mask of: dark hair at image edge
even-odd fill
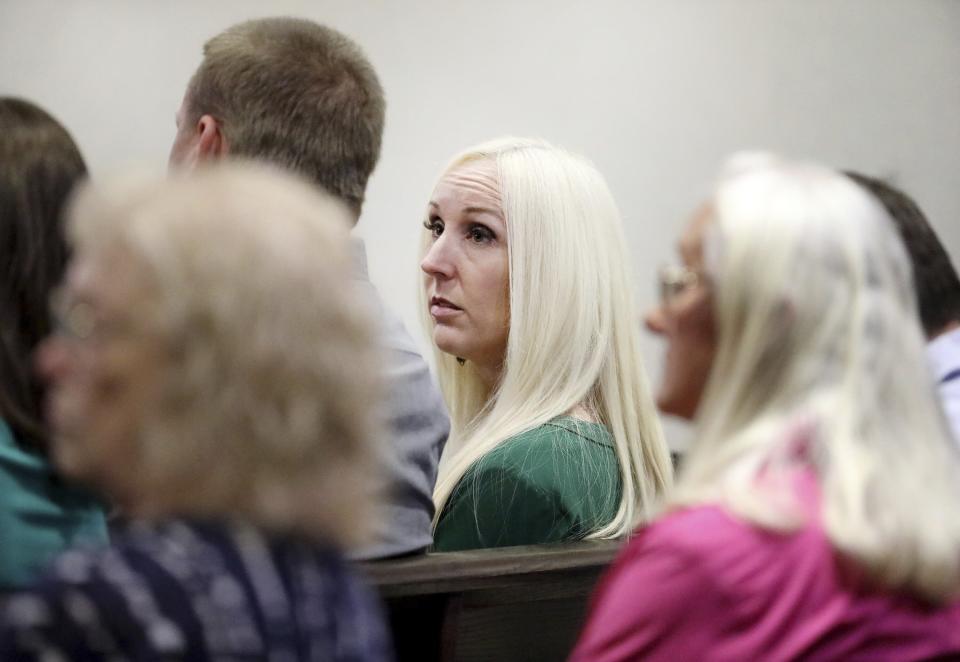
[[[902,191],[887,182],[852,171],[843,173],[862,186],[881,202],[892,218],[903,241],[912,264],[920,318],[927,337],[932,337],[943,331],[948,324],[960,321],[960,278],[947,252],[916,202]]]
[[[62,230],[62,212],[74,185],[86,177],[87,169],[79,150],[68,132],[44,110],[25,100],[0,96],[0,416],[12,429],[19,442],[44,449],[47,439],[42,414],[43,387],[34,373],[32,360],[35,347],[51,330],[49,297],[62,278],[69,251]]]

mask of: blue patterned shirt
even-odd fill
[[[390,660],[392,656],[379,604],[373,594],[358,579],[340,553],[293,536],[269,535],[247,524],[172,520],[152,524],[133,522],[109,548],[99,551],[71,551],[61,555],[46,578],[34,588],[7,598],[0,611],[0,660],[118,660],[239,661],[245,660],[350,662]]]

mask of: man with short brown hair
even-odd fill
[[[848,170],[845,174],[869,191],[888,211],[902,239],[911,263],[920,320],[928,341],[927,354],[937,382],[942,405],[953,430],[954,437],[960,444],[960,278],[946,250],[916,202],[900,189],[885,181]]]
[[[299,173],[350,205],[359,217],[367,181],[379,159],[386,105],[381,86],[372,66],[355,43],[335,30],[306,20],[289,18],[270,18],[245,22],[229,28],[205,43],[203,61],[189,83],[178,117],[178,134],[170,155],[171,163],[193,163],[227,154],[264,160]]]
[[[248,21],[229,28],[205,43],[203,61],[189,83],[177,119],[177,133],[170,155],[171,166],[189,167],[231,155],[268,162],[304,176],[345,204],[355,223],[360,216],[367,182],[378,160],[384,124],[385,100],[376,73],[358,45],[340,32],[307,20],[291,18],[267,18]],[[449,431],[449,422],[442,399],[426,364],[399,319],[385,308],[367,276],[363,242],[354,238],[356,280],[363,294],[381,313],[381,331],[387,399],[390,491],[376,544],[355,554],[356,558],[379,558],[422,551],[431,544],[432,495],[440,453]]]

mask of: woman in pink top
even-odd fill
[[[662,303],[647,319],[648,327],[668,340],[666,364],[657,402],[662,412],[696,420],[696,435],[675,489],[660,518],[637,533],[599,586],[572,660],[903,660],[960,659],[960,464],[927,374],[907,257],[883,208],[846,177],[817,165],[783,162],[770,156],[741,155],[731,160],[706,204],[697,212],[678,245],[683,266],[661,272]]]

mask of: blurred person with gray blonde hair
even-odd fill
[[[347,566],[341,551],[371,534],[370,509],[377,489],[374,440],[381,435],[370,406],[380,398],[369,312],[355,302],[347,241],[350,222],[341,205],[302,182],[267,168],[233,164],[206,169],[167,181],[128,181],[84,190],[69,214],[69,235],[75,248],[64,289],[55,302],[60,328],[40,349],[38,363],[49,384],[48,406],[54,431],[53,456],[63,472],[92,486],[125,510],[132,522],[104,553],[66,552],[38,586],[10,599],[2,613],[0,659],[190,659],[387,660],[386,636],[375,601]]]
[[[678,244],[683,264],[661,272],[662,304],[648,315],[647,326],[667,339],[666,365],[657,403],[664,412],[696,420],[696,435],[663,514],[636,534],[598,588],[572,661],[723,659],[740,660],[905,660],[956,659],[960,648],[960,463],[929,378],[908,259],[889,215],[875,199],[842,174],[814,164],[789,162],[767,155],[740,155],[730,161],[706,204],[697,211]]]
[[[436,487],[435,548],[441,551],[624,536],[646,518],[659,494],[672,482],[672,465],[644,374],[620,213],[602,176],[587,160],[542,141],[506,137],[471,148],[454,158],[435,186],[424,219],[422,309],[425,325],[433,338],[440,381],[451,414],[453,429]]]

